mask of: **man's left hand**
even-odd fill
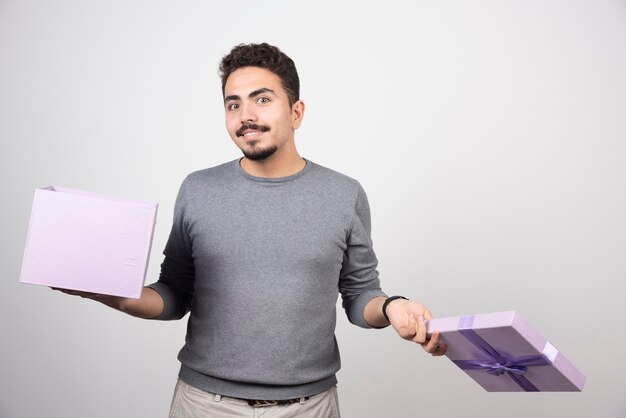
[[[444,343],[440,343],[440,335],[438,331],[434,331],[430,337],[427,334],[427,329],[425,321],[432,319],[431,312],[423,305],[417,301],[401,299],[396,299],[389,303],[386,309],[386,313],[393,328],[395,329],[399,336],[406,340],[412,341],[422,346],[424,350],[434,356],[441,356],[445,354],[448,346]]]

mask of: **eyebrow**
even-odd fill
[[[270,93],[275,96],[276,96],[276,94],[274,90],[267,88],[263,87],[253,91],[248,95],[249,98],[253,98],[261,94],[266,93]],[[225,103],[232,100],[241,100],[240,96],[236,95],[230,95],[224,98],[224,103]]]

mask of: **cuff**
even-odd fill
[[[177,299],[175,295],[168,286],[160,282],[156,282],[147,286],[145,286],[154,290],[160,295],[163,300],[163,309],[160,315],[150,319],[157,320],[172,320],[179,319],[185,314],[181,315],[178,308],[177,310]]]
[[[352,323],[362,328],[370,329],[371,328],[375,328],[370,325],[365,321],[364,312],[366,305],[373,299],[380,296],[387,297],[385,293],[380,290],[369,290],[359,295],[353,302],[350,308],[350,319]]]

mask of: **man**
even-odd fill
[[[277,48],[264,43],[236,46],[220,64],[227,131],[245,157],[188,175],[181,186],[176,202],[174,220],[158,282],[146,287],[138,300],[65,291],[96,300],[134,316],[157,319],[178,319],[190,312],[186,342],[178,357],[182,364],[169,417],[192,417],[251,416],[252,408],[268,408],[273,417],[339,417],[335,374],[339,368],[339,353],[334,334],[336,317],[335,304],[339,292],[350,322],[362,327],[382,328],[391,324],[402,338],[416,342],[434,356],[444,355],[446,348],[436,331],[428,340],[424,321],[432,316],[422,304],[398,296],[389,298],[381,291],[370,234],[370,214],[366,194],[357,181],[301,158],[295,146],[294,134],[303,120],[305,105],[299,98],[299,81],[294,62]]]

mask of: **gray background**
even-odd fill
[[[624,350],[626,325],[620,282],[626,274],[626,142],[626,3],[622,1],[336,1],[330,2],[262,1],[52,1],[0,0],[0,90],[2,278],[0,285],[0,417],[166,417],[178,367],[176,355],[184,339],[185,321],[164,323],[134,319],[89,301],[17,283],[34,189],[53,184],[161,203],[147,282],[156,280],[178,186],[187,173],[239,157],[225,130],[217,68],[218,60],[237,43],[266,41],[277,44],[297,62],[307,111],[296,141],[303,156],[359,179],[368,193],[373,214],[373,235],[385,291],[423,300],[438,317],[517,309],[589,377],[583,393],[487,394],[445,358],[434,359],[395,336],[392,330],[374,331],[352,327],[340,312],[337,333],[343,357],[339,388],[344,417],[528,417],[533,416],[626,417]]]

